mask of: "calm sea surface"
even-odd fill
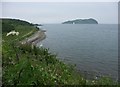
[[[114,24],[89,24],[91,25],[83,24],[78,24],[74,25],[68,24],[47,24],[42,27],[43,28],[47,30],[46,35],[47,35],[46,39],[41,42],[37,44],[38,46],[42,43],[44,47],[49,48],[50,48],[50,51],[58,55],[58,58],[63,61],[70,64],[76,64],[76,67],[79,71],[84,72],[86,71],[91,74],[96,75],[105,75],[110,76],[113,78],[117,79],[118,75],[118,26]]]

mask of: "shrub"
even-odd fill
[[[11,25],[7,23],[3,23],[2,21],[2,32],[9,32],[15,29],[14,26]]]

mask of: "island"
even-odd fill
[[[44,26],[41,24],[34,24],[32,25],[39,26]]]
[[[67,21],[66,21],[61,24],[98,24],[98,23],[95,19],[91,18],[89,19],[78,19]]]

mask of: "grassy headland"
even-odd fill
[[[111,85],[116,84],[115,82],[110,79],[106,77],[98,78],[100,79],[88,80],[86,79],[82,76],[75,70],[73,66],[68,65],[57,59],[57,56],[49,52],[49,49],[43,48],[39,48],[35,46],[31,48],[31,44],[21,44],[20,41],[24,40],[38,31],[38,28],[36,27],[32,24],[25,21],[18,20],[14,19],[2,19],[2,25],[3,23],[2,32],[2,56],[3,76],[3,80],[2,84],[5,85],[60,85],[83,85],[81,86],[90,85],[97,85],[97,87],[103,85]],[[13,35],[6,36],[6,35],[9,31],[14,30],[18,32],[19,32],[19,36]]]

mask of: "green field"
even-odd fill
[[[30,44],[25,44],[23,45],[19,43],[19,42],[27,37],[28,37],[37,31],[38,31],[38,28],[37,28],[32,24],[24,21],[12,19],[2,19],[3,26],[2,31],[3,31],[2,34],[2,57],[3,75],[3,80],[2,84],[5,85],[60,85],[58,86],[67,85],[81,85],[81,87],[87,85],[95,85],[101,87],[101,85],[109,85],[109,87],[118,83],[116,82],[115,82],[111,79],[107,77],[102,77],[97,79],[89,80],[85,79],[82,75],[75,70],[74,66],[70,65],[68,65],[57,59],[57,55],[55,55],[49,52],[49,49],[45,48],[39,48],[35,46],[33,47],[32,48]],[[18,36],[14,35],[6,36],[7,32],[13,30],[14,30],[20,33]],[[10,26],[11,28],[8,27]]]

